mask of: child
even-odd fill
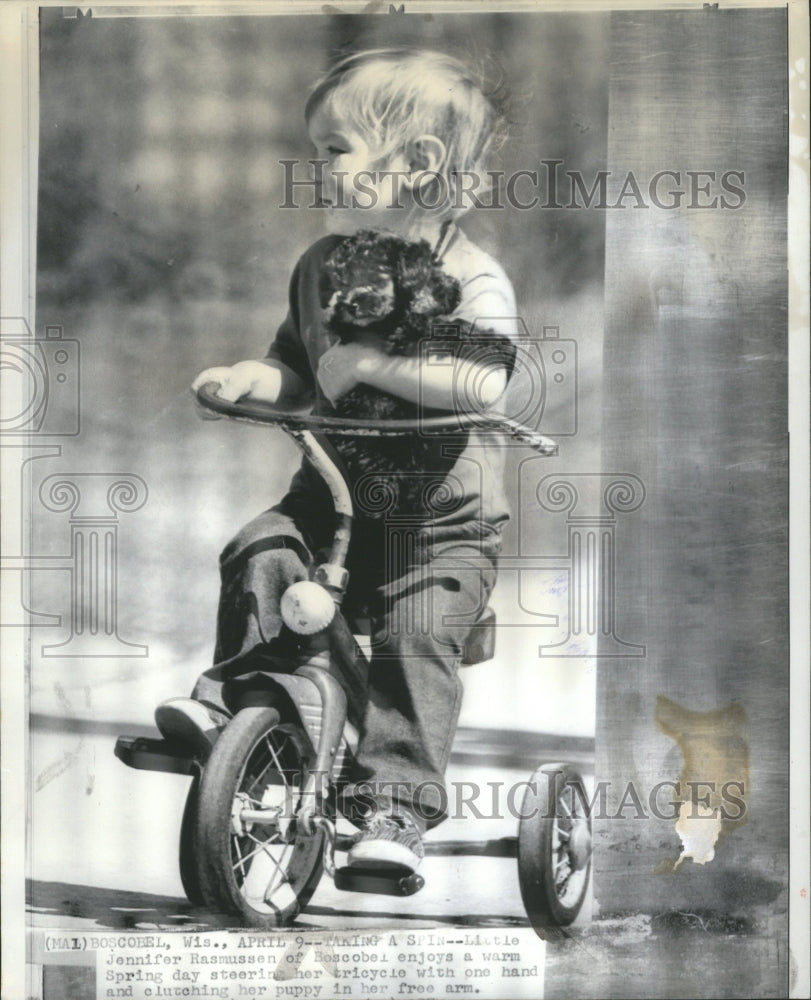
[[[325,259],[344,236],[361,229],[387,231],[412,240],[427,239],[448,273],[459,281],[462,298],[453,316],[514,339],[517,331],[512,287],[499,265],[464,236],[453,220],[465,210],[464,179],[480,174],[501,120],[495,109],[461,62],[438,52],[378,49],[351,55],[336,65],[315,87],[305,108],[308,129],[319,160],[326,161],[318,191],[332,234],[314,244],[299,260],[291,280],[289,312],[265,358],[202,371],[193,387],[215,381],[224,399],[248,398],[282,406],[309,396],[321,414],[356,385],[365,384],[436,410],[482,410],[493,405],[504,391],[509,374],[505,367],[462,361],[448,367],[385,354],[372,343],[337,344],[326,328],[318,294]],[[350,598],[367,603],[373,623],[368,703],[361,724],[354,778],[372,793],[373,809],[349,857],[349,865],[417,867],[423,855],[421,833],[446,817],[447,801],[443,781],[460,708],[459,659],[471,625],[495,584],[501,527],[509,515],[503,491],[503,445],[491,436],[473,431],[451,459],[434,508],[417,515],[418,543],[396,560],[386,551],[385,520],[357,514],[349,556]],[[331,499],[321,479],[305,461],[280,504],[256,518],[226,547],[221,558],[222,586],[214,667],[200,678],[191,699],[175,699],[159,707],[155,717],[164,734],[193,740],[205,752],[225,722],[221,689],[227,679],[256,666],[285,642],[278,600],[289,583],[307,578],[316,553],[330,543]],[[459,400],[459,386],[471,386],[470,399]]]

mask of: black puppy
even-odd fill
[[[511,369],[516,351],[509,339],[490,331],[472,330],[471,324],[451,317],[460,300],[459,281],[447,274],[426,241],[412,242],[399,237],[363,229],[337,245],[326,259],[320,289],[327,327],[344,344],[373,337],[376,345],[389,355],[415,357],[431,346],[449,358],[474,360],[486,364],[499,363]],[[332,441],[344,463],[353,486],[363,477],[361,488],[355,490],[356,507],[362,516],[377,517],[393,512],[424,516],[431,513],[431,494],[452,466],[467,436],[456,432],[451,440],[427,436],[416,430],[406,437],[339,437]],[[413,419],[431,412],[392,394],[361,384],[340,398],[334,410],[337,415],[371,420]],[[363,501],[376,495],[377,501]],[[389,503],[378,503],[385,496]]]

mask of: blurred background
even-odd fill
[[[302,113],[307,92],[333,59],[362,48],[403,45],[443,48],[469,61],[507,95],[513,135],[494,168],[539,169],[542,158],[557,158],[588,175],[605,165],[607,18],[600,15],[393,15],[229,17],[103,17],[103,8],[90,17],[63,17],[61,11],[42,10],[40,187],[38,256],[40,307],[87,303],[91,297],[135,303],[161,293],[173,299],[221,299],[268,304],[285,288],[290,262],[321,233],[318,211],[276,212],[283,200],[281,160],[312,155]],[[544,213],[544,226],[538,226],[537,212],[482,212],[467,221],[474,238],[492,241],[520,292],[534,295],[526,309],[543,310],[551,298],[580,293],[585,285],[601,280],[603,239],[599,216],[584,212]]]
[[[161,696],[184,693],[211,658],[216,605],[218,552],[236,529],[282,495],[299,455],[280,433],[198,420],[187,388],[202,368],[263,354],[285,312],[289,277],[296,259],[323,231],[318,209],[279,210],[284,198],[282,160],[312,156],[302,112],[308,90],[333,59],[354,49],[403,44],[442,48],[471,61],[507,94],[513,133],[493,166],[505,170],[543,170],[541,159],[559,159],[588,178],[604,166],[607,116],[607,18],[602,15],[390,15],[102,17],[63,16],[61,8],[41,11],[41,92],[37,330],[56,324],[81,345],[80,432],[55,460],[37,464],[42,476],[64,470],[133,472],[145,479],[150,495],[142,511],[123,516],[119,537],[119,630],[122,637],[150,646],[147,659],[70,665],[74,681],[109,687],[110,711],[121,715],[119,681],[127,675],[149,690],[139,701],[141,715]],[[578,367],[564,393],[550,393],[541,426],[566,441],[559,458],[518,469],[529,452],[511,451],[508,489],[523,514],[508,527],[505,552],[551,556],[567,550],[564,518],[543,512],[533,494],[539,478],[557,468],[599,470],[600,388],[604,214],[596,210],[507,210],[470,212],[463,224],[469,235],[502,263],[514,283],[521,316],[532,338],[555,326]],[[469,671],[464,721],[475,725],[594,733],[594,679],[589,660],[539,661],[537,625],[556,642],[566,637],[566,590],[542,565],[533,573],[504,572],[494,603],[502,624],[497,662]],[[33,581],[34,608],[51,612],[69,602],[66,574],[42,572]],[[52,552],[66,535],[65,518],[38,508],[34,522],[34,546]],[[68,661],[34,659],[34,693],[53,690],[50,683]],[[517,380],[514,390],[519,411],[528,386]],[[528,698],[493,697],[494,692],[524,690]]]
[[[175,847],[187,782],[177,776],[128,771],[112,755],[116,734],[152,732],[154,706],[168,697],[188,694],[198,674],[211,664],[218,592],[218,553],[239,527],[282,497],[300,455],[281,432],[198,418],[188,387],[202,368],[263,355],[286,312],[289,276],[299,255],[324,232],[317,209],[281,210],[284,176],[279,160],[311,157],[303,115],[306,94],[333,59],[355,48],[409,44],[439,47],[473,61],[511,95],[512,134],[493,168],[542,170],[541,159],[557,159],[588,177],[604,165],[607,131],[607,17],[600,15],[187,16],[82,16],[73,8],[41,9],[37,337],[49,335],[48,364],[62,351],[71,369],[65,382],[53,367],[44,431],[59,434],[25,466],[23,489],[31,515],[27,553],[52,557],[24,582],[22,604],[35,614],[31,646],[32,870],[36,911],[95,915],[101,924],[139,918],[97,911],[81,884],[180,896]],[[516,513],[505,534],[505,557],[521,554],[521,569],[504,567],[492,602],[500,622],[496,659],[465,670],[465,703],[449,780],[525,780],[542,759],[572,758],[592,767],[595,720],[594,659],[541,659],[538,644],[565,641],[568,627],[566,514],[543,511],[535,494],[540,478],[556,470],[598,472],[600,459],[604,214],[597,210],[471,212],[462,223],[470,236],[500,261],[515,285],[519,311],[532,342],[556,337],[567,359],[565,383],[548,392],[541,427],[562,442],[558,459],[539,459],[522,447],[510,449],[507,490]],[[71,645],[71,557],[86,541],[84,515],[100,515],[115,536],[116,554],[106,568],[117,636],[112,649],[97,645],[86,655]],[[479,885],[464,866],[438,863],[431,899],[418,898],[418,912],[442,914],[453,897],[464,912],[494,913],[497,922],[521,913],[514,864],[505,860],[499,894],[460,892],[453,880]],[[110,521],[104,489],[118,473],[141,478],[141,497]],[[448,823],[443,838],[515,835],[515,818],[482,827]],[[64,475],[81,490],[81,509],[58,508],[49,486]],[[510,410],[522,411],[528,387],[517,378]],[[60,814],[62,836],[55,842],[49,815]]]

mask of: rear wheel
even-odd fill
[[[574,767],[564,764],[548,764],[538,768],[529,782],[522,805],[519,826],[518,857],[519,881],[522,898],[531,923],[540,937],[546,937],[548,929],[571,924],[580,912],[587,893],[591,864],[591,821],[586,804],[588,800],[582,776]]]
[[[298,829],[295,819],[313,750],[307,736],[299,726],[280,722],[279,713],[271,707],[248,707],[237,713],[220,735],[207,762],[201,782],[196,827],[197,874],[204,902],[211,907],[240,915],[247,926],[276,927],[290,923],[310,899],[320,879],[323,866],[324,834],[318,829],[308,836]]]

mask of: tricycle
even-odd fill
[[[227,707],[231,717],[207,753],[172,739],[119,736],[115,755],[129,767],[188,775],[191,781],[180,829],[179,864],[183,889],[192,903],[239,916],[247,927],[272,928],[290,925],[307,905],[325,871],[340,890],[406,896],[421,890],[425,882],[420,872],[339,865],[339,855],[351,848],[355,838],[337,833],[336,823],[357,737],[348,707],[363,701],[368,663],[355,635],[362,625],[345,617],[341,607],[349,576],[345,567],[353,523],[352,494],[328,439],[338,435],[458,434],[474,426],[506,435],[544,455],[557,454],[556,443],[510,418],[477,413],[374,422],[280,410],[255,401],[228,402],[218,396],[213,382],[197,390],[198,403],[213,414],[285,430],[327,482],[334,503],[335,521],[331,551],[307,579],[293,584],[282,597],[281,612],[286,626],[298,639],[296,662],[254,674],[254,682],[237,687]],[[582,775],[567,763],[542,763],[526,784],[516,838],[502,838],[495,853],[517,857],[520,892],[530,922],[541,937],[574,921],[586,897],[591,865],[591,825]],[[462,666],[482,662],[493,657],[497,624],[492,609],[481,608],[461,656]]]

